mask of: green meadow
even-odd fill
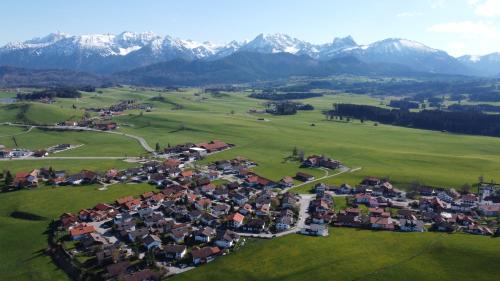
[[[224,93],[220,95],[201,94],[200,90],[193,89],[171,92],[123,87],[102,89],[102,93],[84,93],[80,99],[59,99],[53,104],[39,104],[35,103],[0,105],[0,122],[23,122],[33,124],[48,124],[81,118],[84,107],[108,106],[124,99],[132,99],[154,104],[153,112],[128,111],[115,118],[120,127],[118,131],[144,137],[153,148],[157,142],[162,146],[190,142],[201,142],[216,139],[235,144],[234,148],[208,157],[201,162],[244,156],[259,163],[255,170],[260,174],[274,180],[303,171],[320,178],[326,173],[322,170],[298,168],[300,163],[288,160],[295,146],[306,154],[324,154],[360,170],[323,180],[331,184],[347,183],[354,185],[366,176],[389,177],[396,186],[404,188],[414,181],[447,187],[457,187],[466,183],[474,184],[481,175],[487,180],[500,180],[500,138],[458,135],[390,126],[355,120],[349,122],[327,121],[320,111],[330,108],[333,103],[347,102],[383,106],[380,99],[362,95],[330,94],[317,98],[302,100],[315,106],[315,110],[291,116],[274,116],[267,114],[250,114],[249,109],[264,109],[263,101],[249,98],[247,93]],[[334,228],[329,238],[317,238],[294,235],[266,241],[254,240],[237,252],[174,278],[182,280],[451,280],[494,280],[500,273],[495,262],[500,259],[500,240],[469,235],[450,235],[431,233],[415,234],[363,231]],[[46,229],[50,221],[62,213],[92,206],[99,202],[108,202],[125,195],[137,195],[154,187],[142,185],[115,185],[104,191],[99,191],[96,186],[78,187],[43,188],[0,194],[0,280],[67,280],[66,276],[52,264],[49,258],[43,255],[47,242]],[[59,132],[20,128],[2,125],[0,129],[0,144],[9,147],[39,149],[62,143],[84,144],[79,148],[60,153],[53,156],[139,156],[144,154],[142,147],[133,139],[121,135],[96,132]],[[51,166],[55,169],[76,172],[82,169],[102,171],[111,168],[123,168],[135,165],[118,160],[62,160],[48,158],[40,160],[0,161],[0,170],[22,171]],[[39,221],[20,220],[9,216],[14,211],[22,211],[45,217]],[[311,184],[296,188],[296,192],[310,192]]]
[[[236,252],[181,275],[176,276],[171,280],[260,280],[264,281],[287,280],[453,280],[496,280],[500,272],[496,264],[500,257],[500,239],[467,235],[453,235],[434,233],[409,233],[379,232],[342,228],[330,228],[330,236],[323,238],[292,235],[270,240],[253,241]]]

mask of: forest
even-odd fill
[[[369,120],[386,124],[423,129],[465,134],[495,136],[500,137],[500,115],[494,114],[486,114],[481,112],[471,111],[458,112],[438,110],[424,110],[417,112],[411,112],[407,110],[393,109],[386,109],[374,106],[349,104],[335,104],[333,109],[325,112],[328,119],[336,119],[353,118],[362,120]]]

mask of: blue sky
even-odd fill
[[[161,35],[167,35],[199,41],[213,41],[217,43],[223,43],[234,39],[238,40],[251,39],[260,33],[285,33],[315,43],[323,43],[331,41],[334,37],[352,35],[358,43],[365,44],[390,37],[408,38],[447,51],[452,55],[473,54],[482,54],[500,51],[500,0],[307,0],[184,0],[180,1],[140,0],[82,0],[78,1],[58,0],[43,1],[35,0],[6,0],[0,2],[0,45],[12,41],[21,41],[59,31],[70,34],[107,33],[118,33],[125,30],[138,32],[152,31]]]

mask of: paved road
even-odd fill
[[[68,126],[34,126],[30,125],[18,124],[7,122],[3,123],[0,124],[4,125],[23,127],[30,127],[30,128],[27,132],[23,132],[23,133],[27,133],[29,131],[34,128],[41,128],[52,129],[65,130],[88,131],[99,132],[113,134],[120,135],[135,139],[135,140],[139,142],[142,147],[147,151],[153,153],[155,152],[155,150],[149,146],[145,139],[139,136],[129,134],[115,131],[106,131],[94,129],[93,128]]]
[[[281,194],[285,193],[294,188],[300,187],[309,184],[324,180],[330,178],[337,176],[338,176],[347,172],[355,172],[362,169],[359,167],[351,169],[347,167],[343,166],[339,168],[340,172],[330,175],[329,173],[329,169],[319,168],[325,172],[324,176],[311,181],[301,183],[297,185],[295,185],[291,187],[286,188],[280,191]]]
[[[73,156],[63,157],[33,157],[29,156],[31,157],[11,158],[0,158],[0,161],[11,161],[32,160],[127,160],[133,162],[141,160],[141,158],[137,157],[125,157],[101,156],[103,157],[98,156],[92,157],[94,156],[80,156],[82,157],[77,156],[71,157]]]
[[[264,238],[269,239],[283,236],[299,232],[303,228],[305,227],[305,222],[308,216],[308,209],[310,202],[316,195],[310,194],[301,194],[300,197],[300,202],[299,219],[294,227],[286,231],[274,234],[268,233],[259,233],[261,234],[250,233],[238,232],[239,235],[245,237]]]

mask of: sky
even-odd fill
[[[387,38],[403,38],[418,41],[431,47],[444,50],[455,56],[466,54],[480,55],[500,51],[500,0],[245,0],[162,0],[81,0],[77,1],[59,0],[2,0],[0,4],[0,46],[12,41],[22,41],[60,31],[71,35],[115,33],[126,31],[142,32],[151,31],[161,35],[169,35],[185,39],[223,43],[233,40],[252,39],[260,33],[284,33],[312,43],[324,43],[332,41],[336,37],[351,35],[359,44],[367,44]]]

